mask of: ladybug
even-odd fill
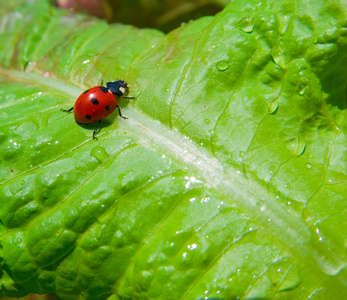
[[[127,83],[122,80],[116,80],[118,81],[107,82],[105,87],[102,82],[101,85],[93,87],[83,92],[77,99],[73,107],[66,110],[61,108],[61,111],[66,112],[71,112],[73,109],[76,123],[82,123],[82,124],[99,122],[96,128],[93,132],[93,139],[99,140],[95,137],[101,123],[101,120],[108,116],[110,114],[117,108],[120,117],[127,119],[127,117],[123,116],[119,107],[117,103],[117,97],[131,99],[135,99],[135,97],[129,97],[123,96],[127,88]]]

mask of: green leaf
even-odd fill
[[[108,25],[102,21],[54,9],[45,1],[18,1],[1,3],[0,65],[0,222],[0,296],[20,296],[30,293],[56,293],[64,299],[183,299],[343,299],[347,297],[346,247],[347,223],[347,179],[346,100],[347,6],[341,1],[232,1],[220,14],[188,23],[164,36],[160,31],[120,25]],[[112,115],[104,120],[97,141],[91,139],[95,124],[78,126],[71,115],[59,110],[71,107],[79,94],[87,88],[123,77],[129,84],[129,95],[138,97],[133,101],[120,100],[120,106],[128,121]]]

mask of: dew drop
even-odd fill
[[[297,151],[296,156],[300,156],[305,152],[306,146],[306,141],[303,139],[299,139],[298,143],[298,147]]]
[[[268,110],[269,115],[270,114],[275,114],[277,112],[279,104],[277,103],[279,102],[274,102],[272,103],[271,104]]]
[[[335,19],[330,19],[329,22],[331,25],[336,26],[337,24],[337,20]]]
[[[24,68],[26,70],[24,71],[28,73],[33,71],[36,65],[36,62],[32,62],[31,61],[27,62],[27,63]]]
[[[299,95],[302,96],[306,93],[306,86],[302,86],[299,91]]]
[[[286,33],[290,20],[291,19],[287,16],[284,16],[282,20],[282,26],[279,26],[278,30],[280,34],[280,35],[284,35]]]
[[[238,161],[242,162],[245,158],[245,152],[243,151],[241,151],[239,152]],[[236,173],[241,173],[239,171]]]
[[[97,146],[92,149],[90,154],[100,162],[102,162],[108,158],[109,156],[104,147],[98,146]]]
[[[209,119],[205,119],[205,123],[208,124],[210,124],[210,120]]]
[[[305,151],[306,145],[306,141],[303,139],[293,138],[286,141],[285,144],[287,148],[291,153],[293,155],[298,156],[302,155]]]
[[[309,163],[307,163],[306,166],[306,168],[311,169],[312,167],[313,166]]]
[[[257,203],[258,208],[259,206],[260,211],[265,211],[266,207],[264,201],[261,201]]]
[[[193,250],[197,248],[197,244],[191,244],[193,245],[189,245],[186,247],[190,250]]]
[[[281,67],[281,69],[286,69],[286,64],[284,56],[279,50],[280,49],[274,49],[271,51],[271,55],[273,59],[273,60],[277,65]]]
[[[216,64],[216,68],[220,71],[222,71],[222,72],[228,69],[229,67],[229,65],[227,61],[223,60],[221,61],[220,61]]]
[[[285,142],[286,147],[290,152],[291,154],[296,155],[298,146],[298,142],[296,138],[291,138],[293,139],[290,139],[286,141]]]
[[[318,35],[315,35],[313,41],[314,44],[317,44],[319,39]]]
[[[239,26],[241,30],[247,33],[251,33],[253,31],[254,27],[254,21],[248,18],[244,19],[241,23],[240,26]]]

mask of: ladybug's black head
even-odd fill
[[[121,80],[119,80],[115,81],[106,83],[106,86],[108,90],[112,93],[117,96],[122,97],[125,92],[126,88],[127,88],[127,84],[125,81]]]

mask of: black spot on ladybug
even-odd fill
[[[104,108],[108,111],[110,110],[110,107],[108,105]]]
[[[87,90],[82,93],[85,94],[89,92],[89,90]]]
[[[102,92],[107,93],[108,93],[108,88],[103,86],[101,86],[99,87]]]
[[[91,120],[91,116],[87,114],[85,115],[86,119]]]
[[[96,99],[98,98],[92,98],[91,101],[94,105],[98,105],[99,103],[100,102]]]

